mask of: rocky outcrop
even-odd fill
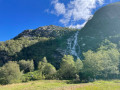
[[[57,37],[62,36],[63,32],[67,32],[66,31],[70,29],[68,28],[62,27],[53,25],[48,25],[50,26],[46,26],[40,27],[36,29],[32,30],[33,29],[27,30],[24,31],[14,38],[15,39],[17,39],[21,37]]]

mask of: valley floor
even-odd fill
[[[41,80],[39,81],[33,81],[25,83],[13,84],[9,85],[5,85],[1,86],[3,85],[0,86],[0,90],[120,90],[120,80],[104,81],[100,80],[102,81],[97,81],[92,83],[88,83],[74,84],[69,84],[65,83],[68,81],[54,80]]]

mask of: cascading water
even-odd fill
[[[78,58],[79,60],[80,58],[80,47],[78,43],[78,37],[79,31],[76,32],[76,33],[67,40],[67,46],[68,44],[67,48],[67,52],[72,55]]]

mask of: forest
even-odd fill
[[[73,84],[74,83],[83,83],[92,82],[98,80],[105,80],[120,79],[120,24],[120,11],[119,13],[120,7],[120,2],[116,3],[114,3],[106,6],[102,8],[95,12],[94,16],[89,20],[88,21],[84,27],[80,29],[71,28],[52,25],[47,26],[39,27],[38,28],[33,30],[29,29],[30,30],[25,30],[21,33],[15,37],[11,39],[4,42],[0,42],[0,84],[9,84],[21,82],[25,82],[39,80],[71,80]]]
[[[96,51],[88,50],[88,51],[83,53],[84,58],[80,59],[81,58],[76,58],[71,55],[64,55],[61,59],[59,67],[56,68],[53,64],[52,64],[49,62],[53,60],[47,60],[49,59],[45,56],[41,59],[39,60],[37,65],[36,66],[35,59],[22,59],[17,61],[13,60],[14,61],[8,61],[3,65],[1,66],[0,71],[0,84],[8,84],[21,82],[25,82],[37,80],[72,80],[74,83],[79,82],[79,83],[92,82],[96,80],[103,79],[103,80],[118,79],[120,78],[120,55],[119,50],[116,44],[113,43],[106,39],[106,40],[103,41],[100,46]],[[16,49],[13,45],[14,50],[19,50],[19,48],[17,45]],[[12,50],[11,52],[13,53],[10,53],[11,55],[15,53]],[[7,50],[11,51],[9,49]],[[14,43],[12,44],[14,45]],[[13,48],[10,48],[11,49]]]

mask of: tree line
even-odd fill
[[[39,62],[37,69],[34,69],[34,61],[32,60],[26,60],[14,61],[10,61],[4,65],[0,68],[0,82],[1,84],[5,84],[21,82],[25,82],[33,80],[42,80],[46,79],[51,80],[51,79],[62,80],[72,80],[80,82],[86,82],[93,81],[97,79],[115,79],[120,78],[120,54],[116,44],[114,44],[107,40],[105,40],[105,41],[96,51],[92,51],[90,50],[84,53],[83,52],[84,58],[81,60],[78,58],[76,61],[73,56],[69,55],[64,55],[60,63],[60,68],[56,70],[56,69],[53,65],[49,63],[46,57],[45,57],[41,60]]]

